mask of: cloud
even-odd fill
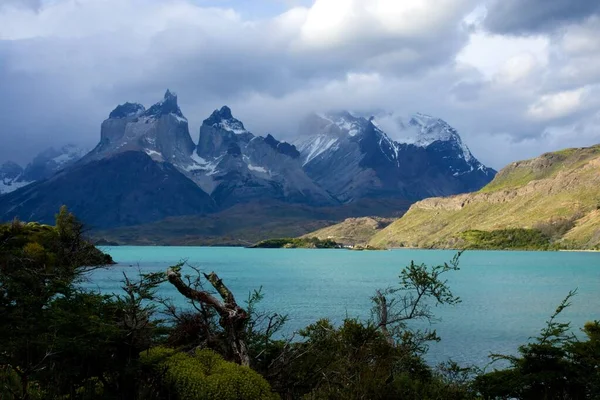
[[[23,159],[30,156],[35,143],[50,143],[54,141],[84,141],[92,143],[97,139],[97,126],[115,105],[127,101],[154,102],[167,86],[177,91],[184,111],[196,129],[212,109],[224,103],[231,103],[255,93],[276,98],[312,88],[322,88],[349,75],[411,76],[449,62],[468,37],[458,26],[462,15],[470,8],[468,0],[445,0],[440,3],[429,0],[421,0],[410,7],[396,5],[394,1],[342,0],[335,4],[355,17],[345,16],[358,24],[357,30],[348,30],[344,25],[331,25],[326,19],[329,0],[318,0],[310,7],[296,7],[272,18],[246,21],[233,9],[201,6],[189,0],[57,0],[46,4],[36,12],[26,8],[7,7],[0,12],[0,56],[3,60],[0,78],[0,110],[10,108],[12,112],[0,111],[0,116],[16,131],[27,132],[31,149],[5,147],[0,153],[0,159],[11,155]],[[331,33],[340,43],[321,46],[318,32]],[[49,126],[57,127],[49,133],[48,124],[50,119],[63,120]],[[392,24],[391,16],[398,19],[397,24]],[[439,42],[440,35],[447,40]]]
[[[600,82],[600,57],[596,38],[600,30],[597,16],[563,26],[560,33],[519,36],[490,33],[481,27],[485,9],[483,0],[422,0],[407,2],[392,0],[324,0],[292,2],[291,8],[273,15],[257,11],[258,19],[249,19],[239,1],[179,0],[55,0],[44,2],[37,9],[13,6],[0,7],[0,160],[11,158],[24,163],[47,145],[75,142],[93,146],[99,138],[99,124],[117,104],[127,101],[141,102],[147,106],[159,100],[167,87],[177,92],[183,113],[188,117],[192,136],[196,141],[200,124],[213,110],[227,103],[255,134],[271,133],[293,141],[299,121],[307,112],[345,108],[364,114],[386,112],[403,119],[418,111],[444,118],[458,130],[478,158],[498,169],[510,161],[571,144],[565,131],[593,122],[596,88]],[[600,132],[587,131],[581,142],[600,142]],[[560,128],[562,133],[547,143],[549,132]],[[390,124],[390,135],[400,135]],[[573,93],[585,87],[580,97]]]
[[[573,90],[544,95],[527,109],[528,115],[533,118],[543,120],[561,118],[569,115],[577,111],[582,107],[585,97],[588,92],[585,87]]]
[[[485,28],[492,32],[501,34],[524,35],[536,34],[555,31],[565,25],[580,22],[594,15],[600,14],[600,2],[592,0],[494,0],[488,7],[488,11],[484,23]]]

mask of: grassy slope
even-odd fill
[[[513,163],[499,172],[496,178],[479,192],[445,198],[426,199],[413,205],[405,215],[372,238],[369,244],[381,246],[440,247],[461,247],[461,232],[472,229],[493,230],[511,228],[533,228],[539,224],[558,219],[576,219],[575,227],[565,234],[561,242],[565,245],[581,248],[591,248],[600,244],[600,216],[597,209],[600,204],[600,145],[587,148],[566,150],[545,154],[535,159]]]
[[[326,227],[302,236],[306,238],[311,237],[316,237],[320,239],[331,239],[337,242],[350,245],[363,244],[367,244],[374,235],[394,221],[392,218],[365,217],[359,218],[349,218],[338,224]]]
[[[201,216],[196,215],[170,218],[153,223],[93,232],[94,239],[130,245],[232,245],[245,246],[267,239],[281,237],[297,237],[341,221],[350,216],[358,216],[368,214],[384,214],[394,210],[407,210],[409,203],[387,200],[370,200],[345,206],[322,208],[280,203],[240,204],[216,214]]]

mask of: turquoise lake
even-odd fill
[[[119,292],[123,271],[133,278],[139,272],[164,271],[169,266],[184,260],[206,272],[215,271],[232,290],[240,303],[247,298],[249,291],[262,287],[266,297],[259,308],[290,315],[284,334],[289,334],[321,318],[328,318],[338,323],[346,317],[369,317],[371,306],[370,298],[376,289],[396,284],[400,270],[412,260],[430,265],[449,261],[456,252],[441,250],[399,250],[375,252],[360,252],[337,250],[219,248],[189,247],[124,247],[104,248],[119,265],[94,272],[85,286],[107,292]],[[459,271],[448,273],[447,277],[452,290],[463,300],[458,306],[433,308],[440,321],[433,326],[443,340],[431,346],[428,358],[434,364],[450,358],[463,364],[487,365],[489,353],[514,353],[518,346],[537,334],[563,298],[574,288],[579,292],[563,315],[562,320],[572,321],[573,331],[577,331],[586,321],[600,319],[600,253],[570,252],[540,252],[470,251],[462,254]],[[160,292],[161,296],[172,297],[176,303],[184,304],[183,298],[169,285],[165,283]]]

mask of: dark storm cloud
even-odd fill
[[[594,0],[495,0],[488,7],[488,11],[483,25],[493,33],[522,35],[543,33],[553,31],[568,23],[575,23],[586,19],[592,15],[600,13],[600,1]]]

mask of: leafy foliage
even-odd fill
[[[466,242],[466,248],[471,249],[500,250],[505,250],[509,249],[518,250],[548,250],[553,249],[550,236],[538,229],[529,229],[516,228],[512,229],[505,229],[489,231],[471,230],[463,232],[461,236]]]
[[[494,360],[507,360],[511,366],[507,369],[494,371],[477,377],[475,381],[475,388],[487,399],[586,399],[600,399],[600,373],[598,367],[600,363],[600,321],[587,323],[583,330],[589,340],[581,342],[569,332],[571,324],[557,321],[559,314],[570,305],[570,300],[576,293],[571,291],[558,307],[534,342],[519,347],[519,356],[492,355]]]
[[[271,392],[269,384],[257,373],[249,368],[225,361],[221,356],[210,350],[196,350],[191,355],[171,349],[158,347],[150,350],[142,355],[142,361],[145,366],[150,368],[159,375],[164,393],[168,398],[198,400],[206,399],[241,400],[278,399],[277,395]]]

